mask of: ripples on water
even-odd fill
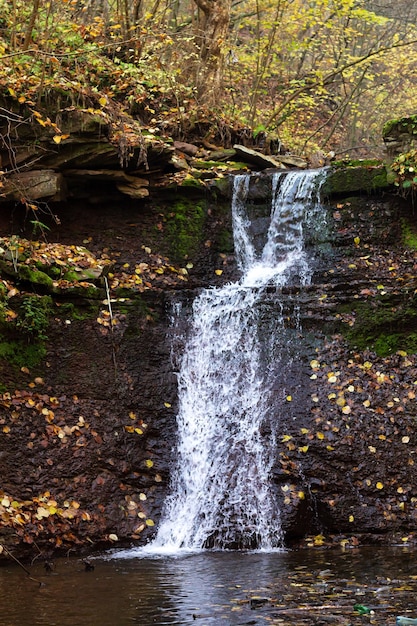
[[[79,559],[60,559],[56,561],[54,573],[46,575],[41,562],[30,567],[31,575],[45,583],[42,587],[31,581],[21,569],[13,564],[0,566],[0,626],[126,626],[130,624],[145,626],[168,624],[206,626],[330,624],[335,625],[362,624],[395,625],[395,615],[417,616],[417,576],[416,551],[406,548],[362,548],[350,550],[306,550],[268,553],[206,552],[173,556],[141,557],[140,551],[120,552],[94,559],[95,570],[87,573]],[[352,609],[357,602],[375,610],[374,616],[360,615]]]

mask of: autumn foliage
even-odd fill
[[[127,112],[148,123],[154,116],[165,119],[167,129],[175,129],[184,135],[203,119],[218,131],[218,123],[247,127],[253,141],[259,136],[273,137],[299,153],[310,153],[318,149],[379,154],[381,123],[392,117],[410,113],[415,103],[417,77],[413,64],[417,38],[414,2],[384,3],[347,0],[317,0],[307,3],[297,0],[246,0],[242,2],[227,0],[181,0],[176,3],[143,1],[111,4],[101,3],[35,0],[10,4],[1,0],[2,16],[0,27],[0,91],[34,107],[45,106],[58,99],[64,104],[104,106],[110,109],[117,102]]]

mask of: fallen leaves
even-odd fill
[[[327,502],[337,525],[346,524],[346,532],[355,532],[359,524],[363,533],[367,523],[373,528],[384,528],[401,523],[413,523],[415,505],[412,501],[413,483],[409,470],[415,465],[413,442],[415,425],[411,416],[415,415],[415,400],[417,372],[417,355],[401,350],[391,356],[381,357],[370,351],[349,352],[336,339],[317,352],[317,357],[309,361],[308,386],[310,391],[311,415],[307,422],[295,421],[293,427],[287,423],[286,433],[280,436],[281,445],[280,460],[282,474],[286,482],[281,487],[283,506],[292,506],[296,511],[301,501],[297,494],[302,492],[316,503]],[[344,507],[337,494],[347,498],[346,489],[334,486],[339,481],[345,483],[347,476],[353,488],[349,506]],[[312,475],[321,485],[316,496],[309,485]]]
[[[45,532],[45,522],[47,526],[47,531],[52,534],[56,534],[58,543],[62,542],[62,535],[68,532],[72,524],[77,524],[81,521],[92,521],[89,513],[81,508],[78,501],[59,500],[53,497],[49,491],[40,494],[30,499],[20,500],[0,490],[0,521],[2,525],[15,529],[18,535],[24,541],[31,543],[35,537]]]

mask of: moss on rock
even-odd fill
[[[417,334],[414,330],[417,326],[417,296],[409,300],[405,300],[394,297],[381,296],[376,298],[343,306],[340,310],[344,312],[354,313],[355,323],[344,332],[345,337],[351,345],[360,350],[370,349],[374,351],[380,356],[387,356],[394,353],[400,349],[411,352],[417,351]]]
[[[172,209],[166,217],[165,226],[165,231],[169,247],[169,255],[174,261],[179,262],[191,257],[196,253],[203,236],[203,229],[206,217],[206,202],[201,200],[188,199],[183,197],[176,200],[172,206]]]
[[[389,186],[386,167],[382,164],[376,165],[365,165],[341,165],[331,169],[322,187],[322,193],[328,196],[359,192],[371,192],[377,189],[381,189]]]

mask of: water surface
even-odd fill
[[[86,571],[81,560],[72,558],[55,560],[55,571],[47,575],[41,562],[28,566],[32,576],[45,584],[41,586],[31,580],[15,563],[0,566],[0,625],[5,626],[122,626],[133,624],[144,626],[171,624],[205,626],[224,626],[282,624],[302,625],[307,624],[395,624],[395,615],[417,616],[417,570],[415,550],[405,547],[392,548],[322,549],[264,553],[224,552],[205,552],[159,557],[140,557],[138,551],[115,553],[94,558],[94,571]],[[361,615],[352,608],[358,603],[365,605],[375,612],[370,615]]]

